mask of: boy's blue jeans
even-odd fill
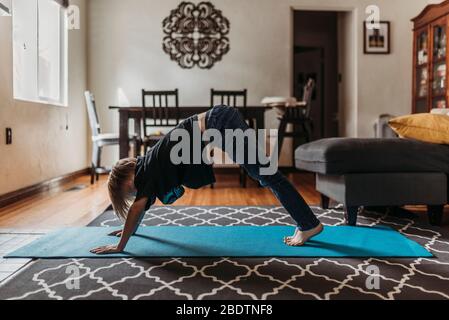
[[[298,228],[302,231],[307,231],[317,227],[320,223],[310,208],[296,189],[279,171],[272,175],[260,175],[260,169],[262,166],[257,159],[256,164],[243,163],[241,165],[253,179],[259,181],[262,186],[270,188],[279,201],[297,223]],[[207,113],[206,122],[207,129],[216,129],[221,132],[222,137],[225,137],[225,129],[241,129],[244,131],[250,129],[236,108],[224,106],[216,106]],[[248,152],[257,142],[249,142],[245,138],[245,152]],[[233,160],[236,161],[236,152],[233,152]],[[224,147],[228,141],[224,141],[223,146],[224,151]],[[245,159],[249,158],[245,154]]]

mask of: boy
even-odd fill
[[[184,186],[189,188],[196,189],[215,183],[212,165],[206,163],[196,164],[174,164],[171,158],[172,149],[177,142],[172,141],[171,136],[175,130],[172,130],[143,157],[120,160],[111,172],[108,182],[109,195],[115,211],[119,217],[126,220],[124,229],[112,233],[111,236],[116,236],[121,238],[119,245],[105,246],[90,250],[96,254],[105,254],[123,252],[130,238],[137,230],[146,212],[155,202],[157,197],[163,204],[172,204],[184,194]],[[269,187],[284,207],[296,222],[298,226],[293,236],[284,238],[284,244],[291,246],[302,246],[310,239],[323,231],[323,226],[291,183],[279,172],[272,175],[261,175],[260,170],[262,166],[257,160],[255,164],[245,163],[241,164],[251,177],[260,182],[263,187]],[[236,108],[224,106],[217,106],[205,113],[190,118],[181,123],[176,129],[185,129],[191,136],[195,129],[203,133],[208,129],[214,129],[219,131],[222,137],[226,136],[225,131],[230,129],[246,131],[250,129]],[[245,153],[255,144],[245,140]],[[236,161],[239,155],[233,152],[232,159]],[[224,141],[224,145],[228,145],[230,141]],[[189,142],[193,145],[193,141]]]

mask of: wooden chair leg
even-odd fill
[[[141,156],[141,151],[142,145],[138,138],[137,137],[134,141],[134,148],[135,148],[134,152],[133,157],[136,158],[139,156]]]
[[[98,160],[99,156],[99,151],[100,149],[96,143],[93,144],[92,155],[92,159],[91,178],[91,184],[94,184],[95,180],[96,170],[99,164]]]
[[[287,121],[283,120],[282,119],[278,130],[278,153],[280,159],[282,148],[284,140],[287,127]]]
[[[94,164],[92,164],[91,169],[91,184],[92,186],[95,182],[95,175],[96,169]]]
[[[241,169],[240,173],[241,179],[241,185],[243,188],[247,188],[247,176],[245,171],[243,170],[245,169]]]
[[[101,159],[102,147],[98,147],[97,156],[96,169],[101,168]],[[96,181],[99,181],[99,174],[100,173],[96,172]]]
[[[310,123],[305,123],[307,122],[303,123],[303,127],[305,134],[305,139],[307,143],[311,142],[313,137],[313,130]]]
[[[428,209],[428,216],[430,224],[434,226],[441,226],[443,215],[444,209],[444,205],[441,205],[431,206],[429,204]]]
[[[323,194],[321,194],[320,197],[320,205],[322,209],[329,209],[330,200],[331,199]]]
[[[345,207],[345,216],[346,224],[350,226],[356,226],[357,224],[357,219],[359,208],[358,206],[347,206],[349,207]]]

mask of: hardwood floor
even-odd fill
[[[90,186],[90,177],[86,176],[77,179],[60,187],[38,195],[34,196],[0,209],[0,229],[25,230],[29,232],[40,232],[44,230],[51,230],[56,228],[76,226],[85,226],[103,212],[109,206],[106,183],[107,179],[104,175],[95,186]],[[186,190],[185,196],[176,203],[177,206],[214,206],[226,205],[230,206],[247,205],[251,206],[264,205],[279,205],[278,201],[269,190],[257,187],[256,183],[250,182],[247,189],[238,188],[238,175],[217,175],[217,183],[214,189],[207,187],[200,190]],[[310,174],[295,173],[288,176],[309,204],[314,205],[319,202],[319,196],[315,189],[314,175]]]
[[[0,208],[0,229],[24,229],[28,231],[38,231],[71,226],[81,226],[85,225],[96,217],[108,206],[109,202],[106,190],[106,179],[102,178],[100,182],[92,187],[90,184],[90,178],[87,176],[75,180],[60,187],[28,198],[3,208]],[[69,191],[69,189],[81,185],[85,185],[86,189]]]

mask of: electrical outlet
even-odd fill
[[[7,145],[11,145],[12,143],[12,129],[10,128],[6,128],[6,143]]]

